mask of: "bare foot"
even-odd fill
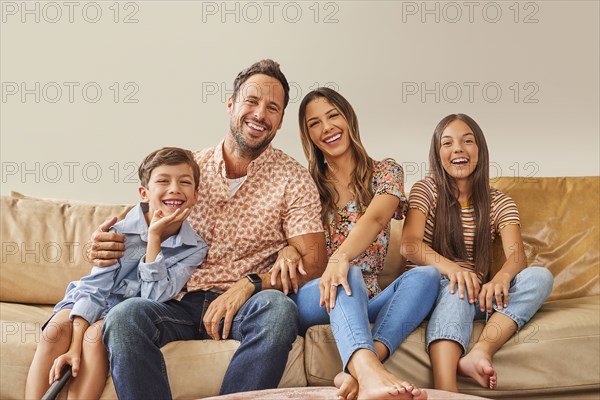
[[[458,367],[458,374],[469,377],[473,379],[483,387],[493,389],[495,389],[497,385],[497,375],[493,367],[491,358],[486,354],[480,351],[474,350],[473,350],[459,360]]]
[[[357,381],[351,375],[346,373],[342,371],[334,377],[334,384],[339,390],[337,394],[339,399],[352,400],[356,400],[357,398],[359,386]]]
[[[400,380],[386,370],[383,374],[377,374],[366,379],[359,385],[358,399],[361,400],[365,399],[372,400],[388,399],[399,400],[426,400],[428,396],[426,391],[415,386],[407,382]]]

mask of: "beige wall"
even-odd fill
[[[595,1],[547,1],[447,2],[395,1],[200,2],[190,1],[76,2],[1,1],[1,121],[2,195],[12,190],[32,195],[92,201],[132,203],[138,199],[135,167],[146,153],[160,146],[174,145],[196,149],[216,144],[227,130],[226,99],[237,71],[259,59],[269,57],[278,60],[292,85],[292,101],[274,144],[305,163],[297,132],[296,113],[301,97],[319,84],[337,88],[354,106],[359,116],[363,141],[373,158],[393,157],[405,166],[408,186],[423,176],[431,132],[438,121],[448,113],[463,112],[475,117],[485,131],[491,154],[493,175],[546,176],[599,175],[599,3]]]

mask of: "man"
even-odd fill
[[[222,142],[215,147],[200,151],[196,155],[201,171],[201,181],[197,203],[190,217],[190,223],[209,245],[209,251],[204,264],[196,270],[176,300],[160,303],[138,298],[128,300],[116,307],[107,315],[103,329],[103,340],[109,351],[111,371],[117,393],[120,399],[171,398],[165,364],[159,348],[174,340],[213,339],[235,339],[241,342],[230,363],[221,388],[221,394],[277,387],[286,365],[288,353],[297,334],[298,314],[294,303],[280,291],[293,278],[300,285],[320,276],[326,264],[325,242],[321,221],[319,195],[307,170],[290,157],[270,145],[281,125],[285,107],[289,100],[289,85],[278,64],[271,60],[263,60],[240,72],[234,82],[234,92],[227,104],[231,127]],[[93,234],[90,255],[95,265],[110,265],[125,247],[120,236],[105,231],[115,222],[110,220]],[[289,243],[299,249],[306,274],[295,277],[295,271],[284,272],[272,287],[269,271],[277,258],[277,252]]]

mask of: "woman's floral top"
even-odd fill
[[[389,194],[399,198],[400,202],[393,216],[394,219],[403,219],[407,210],[407,201],[404,191],[404,176],[402,167],[390,158],[382,161],[374,161],[372,188],[374,195]],[[370,298],[378,294],[381,290],[378,284],[377,276],[382,269],[387,252],[390,230],[390,223],[383,229],[364,253],[352,260],[351,265],[361,268],[362,272]],[[356,201],[352,200],[337,211],[338,217],[338,222],[335,226],[333,212],[328,217],[328,227],[326,227],[326,239],[328,258],[338,249],[365,211],[360,209]]]

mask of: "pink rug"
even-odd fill
[[[296,388],[285,388],[246,392],[208,398],[204,400],[337,400],[337,389],[334,387],[300,387]],[[458,393],[453,393],[431,389],[426,389],[427,391],[429,400],[468,400],[483,399],[485,398]]]

